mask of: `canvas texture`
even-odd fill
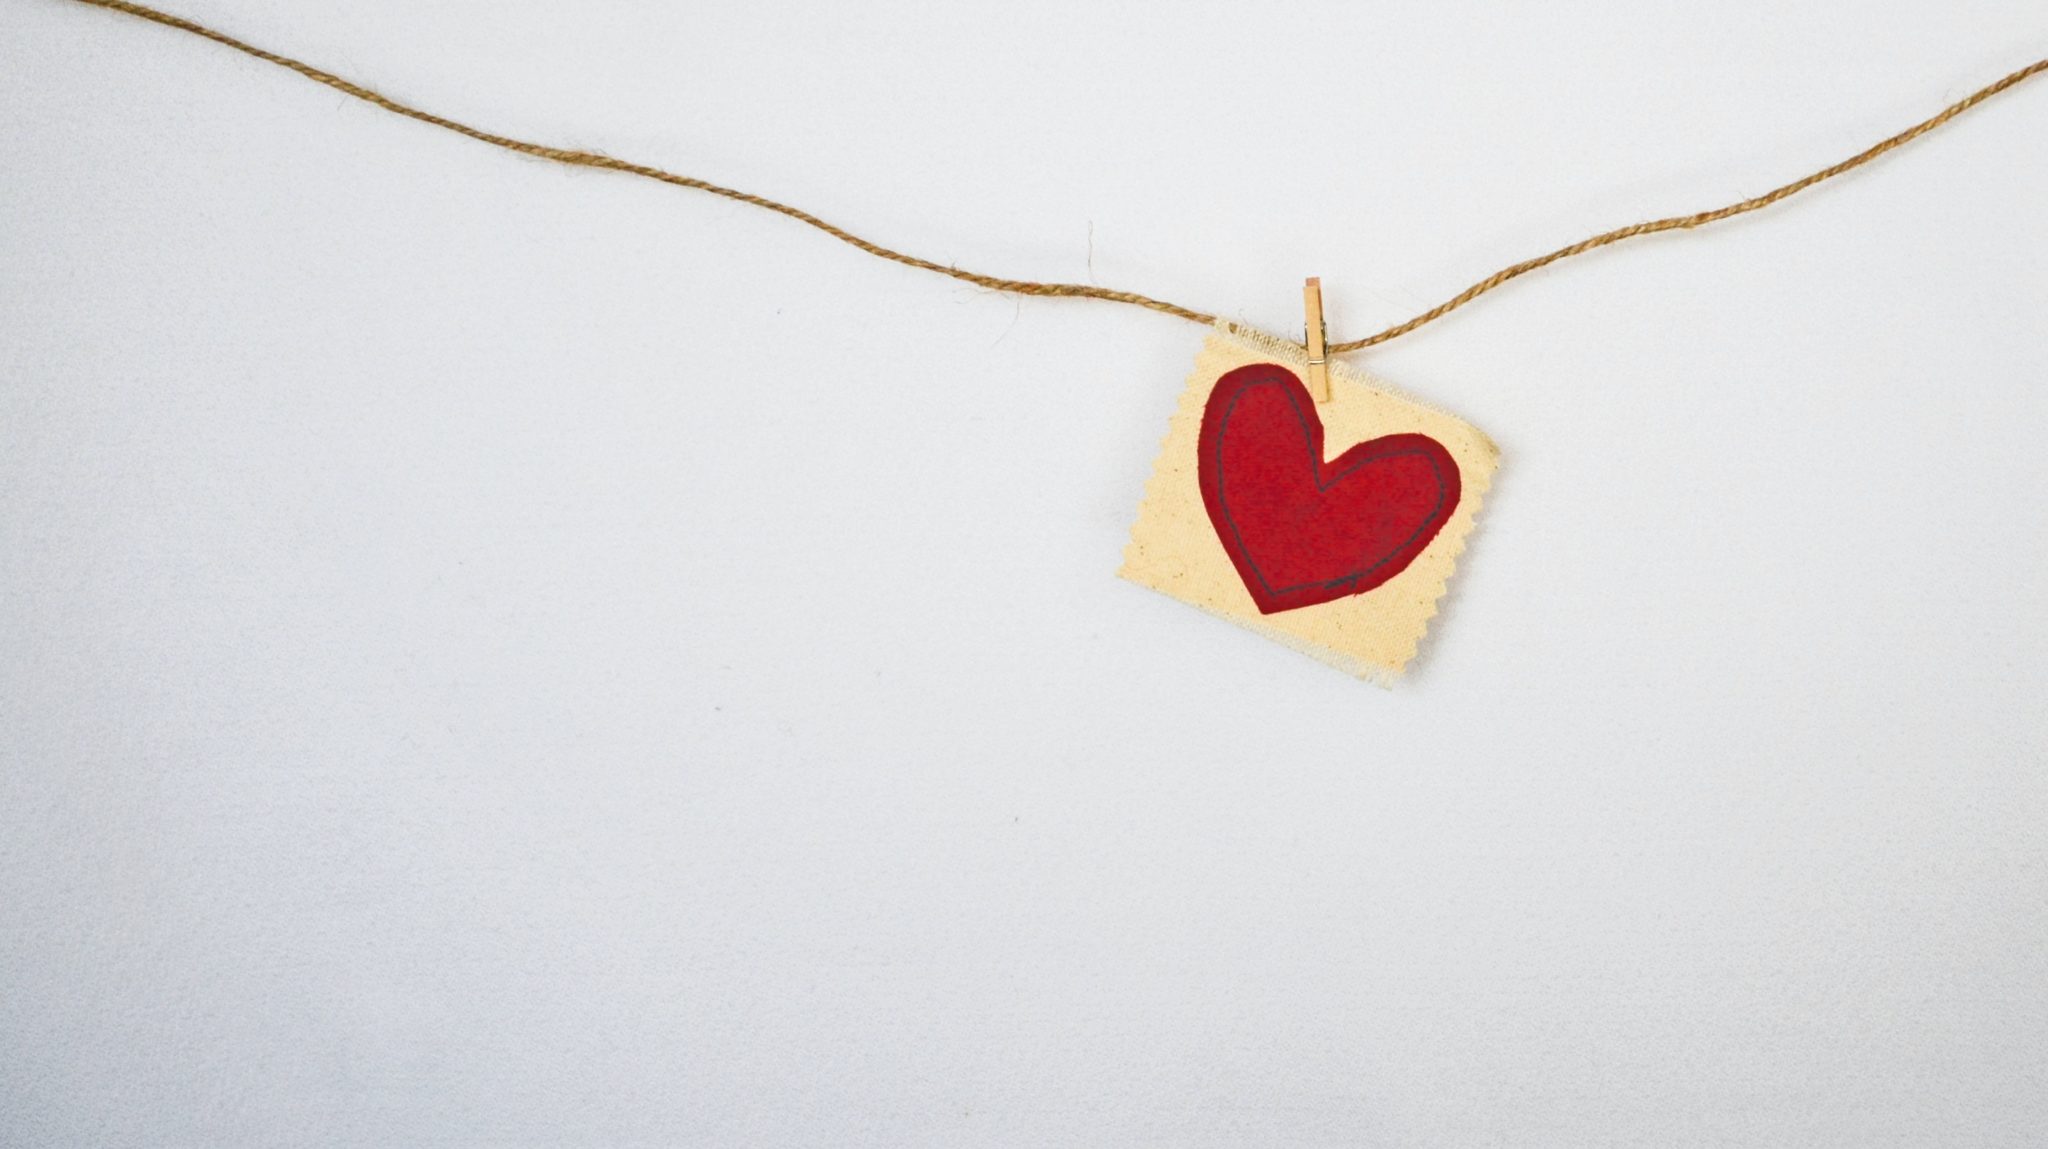
[[[1218,615],[1364,679],[1391,686],[1413,660],[1474,524],[1499,461],[1497,447],[1473,426],[1338,362],[1330,363],[1330,400],[1315,404],[1301,384],[1307,372],[1306,351],[1292,342],[1221,321],[1210,331],[1181,395],[1132,531],[1119,576]]]

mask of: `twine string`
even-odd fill
[[[194,21],[127,0],[75,0],[80,3],[127,14],[191,34],[292,72],[386,111],[513,152],[568,165],[618,172],[704,192],[771,211],[817,229],[872,256],[997,291],[1030,296],[1090,298],[1136,306],[1203,324],[1214,323],[1215,315],[1139,293],[1083,284],[1022,280],[988,275],[929,260],[876,243],[789,204],[706,180],[585,150],[559,148],[500,135],[397,101],[372,89],[289,56],[266,50]],[[1435,321],[1515,279],[1560,261],[1641,236],[1695,228],[1762,209],[1858,168],[1937,129],[1984,102],[2048,70],[2048,59],[2041,59],[1983,87],[1932,116],[1848,158],[1762,194],[1711,210],[1637,223],[1607,231],[1501,269],[1432,308],[1371,336],[1327,345],[1328,354],[1347,353],[1387,342]]]
[[[1349,352],[1383,343],[1422,327],[1518,277],[1556,262],[1636,237],[1676,230],[1688,230],[1769,207],[1816,185],[1860,167],[1940,127],[1978,105],[2048,69],[2048,58],[2028,65],[1975,92],[1930,117],[1846,159],[1757,196],[1716,209],[1633,224],[1607,231],[1505,268],[1481,280],[1446,301],[1402,323],[1365,338],[1330,345],[1329,352]]]

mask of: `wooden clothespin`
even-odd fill
[[[1306,315],[1305,338],[1308,359],[1307,368],[1307,388],[1314,400],[1319,403],[1327,402],[1330,398],[1326,336],[1319,276],[1306,279],[1304,297]]]

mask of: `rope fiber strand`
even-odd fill
[[[803,223],[873,256],[996,291],[1032,296],[1090,298],[1137,306],[1204,324],[1214,323],[1214,315],[1146,295],[1085,284],[1043,282],[991,276],[928,260],[875,243],[789,204],[701,179],[588,151],[558,148],[499,135],[399,102],[369,88],[299,60],[263,49],[191,20],[127,0],[75,0],[83,4],[120,12],[191,34],[279,67],[392,113],[513,152],[567,165],[619,172],[711,194],[771,211]],[[1328,344],[1330,354],[1351,352],[1390,341],[1426,325],[1521,276],[1559,261],[1637,237],[1675,230],[1688,230],[1762,209],[1864,165],[1936,129],[1991,98],[2048,70],[2048,58],[2020,69],[1958,101],[1933,116],[1842,161],[1757,196],[1713,210],[1633,224],[1605,232],[1505,268],[1477,282],[1446,301],[1399,324],[1364,338]]]

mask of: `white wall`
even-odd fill
[[[687,192],[515,158],[387,115],[187,36],[57,0],[0,5],[0,1142],[8,1145],[2033,1146],[2048,1142],[2048,460],[2048,78],[1769,216],[1594,256],[1530,279],[1363,362],[1494,434],[1504,470],[1412,683],[1387,694],[1110,576],[1200,329],[1113,305],[1004,298],[875,261],[781,219]],[[1303,274],[1322,275],[1339,339],[1403,318],[1503,264],[1617,223],[1739,199],[1849,153],[2048,50],[2048,11],[2035,0],[1711,5],[954,6],[177,0],[181,11],[489,127],[676,167],[781,197],[932,258],[1012,275],[1101,280],[1290,330]]]

